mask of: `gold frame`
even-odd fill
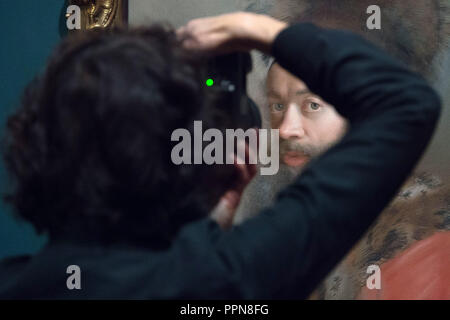
[[[128,0],[68,0],[68,5],[76,5],[80,7],[81,11],[81,30],[89,30],[97,28],[108,28],[113,26],[127,24],[128,20]]]

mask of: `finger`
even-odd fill
[[[186,26],[188,31],[194,33],[201,33],[212,32],[216,30],[217,30],[218,19],[215,17],[207,17],[203,18],[200,18],[189,21]]]
[[[245,166],[246,172],[244,183],[243,187],[245,188],[245,187],[253,178],[256,175],[257,169],[256,163],[252,163],[251,158],[253,156],[255,161],[257,158],[256,150],[253,148],[247,143],[245,143],[245,152],[246,164]]]
[[[234,191],[228,191],[220,200],[217,205],[211,213],[211,218],[217,222],[224,230],[228,229],[232,226],[234,217],[236,212],[236,209],[240,201],[240,197],[238,193]]]
[[[183,47],[190,50],[198,49],[199,45],[197,41],[195,39],[189,38],[190,39],[185,39],[183,42]]]
[[[238,190],[242,191],[253,178],[256,173],[256,164],[250,164],[249,161],[250,149],[248,145],[245,141],[238,141],[237,146],[237,151],[235,155],[235,160],[234,165],[238,168],[239,174],[239,181],[237,187]]]
[[[225,34],[204,34],[206,35],[190,36],[183,40],[183,46],[188,49],[219,54],[220,53],[227,53],[228,51],[232,51],[231,48],[227,48],[226,45],[227,39]]]
[[[179,28],[176,31],[176,33],[177,39],[181,41],[185,39],[187,35],[187,30],[185,26],[183,26]]]

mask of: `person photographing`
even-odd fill
[[[356,242],[394,195],[419,160],[431,138],[440,113],[440,99],[423,78],[360,37],[348,32],[323,29],[310,24],[289,25],[266,16],[242,12],[194,20],[175,32],[157,27],[139,31],[113,31],[97,34],[63,45],[18,112],[9,121],[10,141],[6,153],[8,168],[18,184],[9,199],[20,215],[50,235],[50,244],[34,257],[6,261],[0,265],[0,278],[7,277],[14,280],[0,282],[0,297],[19,298],[256,299],[305,298]],[[226,231],[207,216],[220,200],[226,202],[231,212],[238,205],[240,194],[255,172],[251,165],[178,167],[170,163],[170,133],[179,126],[190,128],[194,120],[207,120],[210,127],[221,126],[212,119],[203,119],[205,110],[212,107],[205,102],[196,69],[187,57],[187,52],[205,52],[219,54],[255,49],[272,55],[281,66],[304,81],[310,90],[335,106],[337,112],[349,121],[349,129],[341,141],[307,165],[301,176],[279,194],[274,204],[256,217]],[[68,264],[80,266],[83,271],[83,290],[69,290],[64,286]],[[70,83],[53,81],[70,75]],[[85,104],[70,105],[74,97]],[[50,201],[56,189],[58,197]]]

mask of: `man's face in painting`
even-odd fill
[[[329,105],[319,97],[311,92],[303,82],[275,63],[270,68],[267,79],[267,93],[271,125],[272,129],[279,129],[280,139],[280,161],[298,173],[311,158],[320,154],[340,139],[346,131],[347,124],[345,119],[337,113],[333,106]]]

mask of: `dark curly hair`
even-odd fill
[[[105,242],[132,241],[156,247],[168,245],[182,225],[204,217],[225,190],[232,185],[237,173],[232,166],[173,165],[170,157],[172,148],[171,133],[175,128],[186,128],[192,132],[194,120],[203,120],[203,128],[212,127],[224,128],[224,117],[211,105],[202,83],[203,63],[191,53],[186,52],[177,40],[174,30],[169,26],[159,24],[144,28],[101,30],[74,34],[67,37],[55,50],[44,73],[36,78],[25,91],[20,108],[8,119],[4,155],[7,168],[11,175],[13,189],[5,198],[16,210],[19,216],[31,222],[39,232],[46,232],[53,238],[100,239]]]

